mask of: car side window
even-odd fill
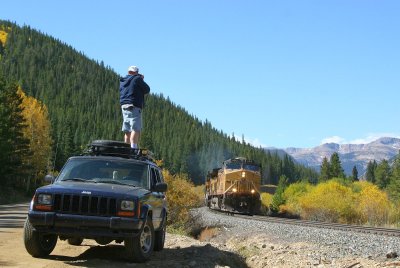
[[[153,168],[151,168],[151,188],[154,188],[157,182],[157,173],[155,169]]]
[[[158,178],[158,182],[164,182],[164,180],[162,174],[160,170],[157,170]]]
[[[151,169],[151,187],[154,188],[157,183],[162,182],[163,182],[163,178],[162,175],[158,169],[152,168]]]

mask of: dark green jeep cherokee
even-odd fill
[[[55,247],[58,239],[65,240],[72,245],[80,245],[84,239],[94,239],[97,243],[105,245],[113,241],[120,243],[124,242],[127,260],[138,262],[143,262],[149,259],[153,251],[162,250],[164,246],[167,214],[167,205],[165,197],[167,186],[164,182],[160,168],[145,154],[145,150],[133,150],[125,143],[114,141],[97,140],[93,142],[84,155],[72,157],[68,160],[57,177],[45,176],[52,184],[37,189],[33,198],[24,228],[24,240],[26,249],[33,257],[43,257],[49,255]]]

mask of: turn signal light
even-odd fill
[[[50,211],[52,210],[52,206],[48,205],[35,205],[35,210]]]
[[[117,214],[118,216],[127,217],[132,217],[134,216],[134,212],[130,211],[118,211]]]

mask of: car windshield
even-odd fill
[[[148,170],[147,165],[128,161],[121,161],[98,159],[84,159],[77,158],[73,159],[70,159],[66,164],[59,175],[57,181],[76,181],[92,183],[100,183],[123,184],[148,188]]]

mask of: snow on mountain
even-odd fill
[[[366,168],[369,161],[375,160],[379,162],[384,159],[389,160],[398,154],[400,149],[400,138],[382,137],[370,143],[364,144],[344,144],[328,143],[312,148],[288,148],[283,149],[298,162],[302,164],[319,170],[323,159],[325,156],[329,160],[331,155],[335,152],[338,153],[344,170],[347,175],[350,175],[354,166],[356,166],[358,171],[359,176],[365,173]]]

